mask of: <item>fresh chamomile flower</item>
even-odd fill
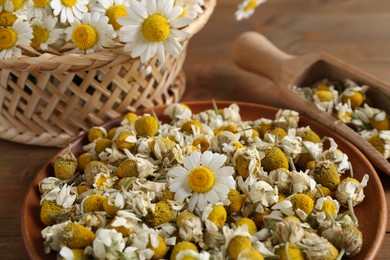
[[[156,55],[159,61],[162,62],[165,60],[165,51],[173,55],[179,55],[182,49],[182,47],[176,38],[183,38],[188,37],[188,34],[178,29],[189,24],[192,20],[184,17],[182,18],[178,17],[182,12],[182,7],[178,6],[174,6],[174,0],[159,1],[157,0],[150,0],[143,2],[132,0],[130,2],[130,8],[127,9],[128,17],[119,17],[118,22],[123,26],[120,30],[120,40],[125,43],[124,51],[130,52],[133,58],[140,57],[143,64]]]
[[[217,202],[225,202],[230,189],[235,187],[235,182],[232,176],[234,172],[234,168],[229,166],[223,166],[226,160],[226,156],[208,151],[204,153],[194,152],[183,159],[183,163],[184,167],[179,166],[171,169],[168,173],[169,190],[175,193],[175,200],[182,200],[189,197],[189,202],[188,207],[190,211],[194,211],[195,207],[202,211],[209,202],[213,204]]]
[[[88,10],[87,5],[89,1],[87,0],[51,0],[50,5],[53,10],[53,14],[56,16],[60,16],[60,20],[62,24],[67,22],[72,23],[83,18],[83,14],[88,12]]]
[[[254,12],[257,6],[267,1],[265,0],[245,0],[238,6],[238,10],[235,13],[236,19],[239,21],[243,19],[245,19],[251,16]]]
[[[41,19],[37,19],[33,19],[31,23],[33,31],[33,38],[31,41],[31,46],[36,49],[40,49],[45,50],[47,49],[49,45],[53,44],[62,37],[64,30],[56,27],[58,19],[59,18],[48,15]]]
[[[8,59],[13,56],[17,57],[21,55],[21,51],[20,46],[29,46],[33,37],[32,29],[28,21],[24,21],[20,18],[15,21],[11,27],[0,28],[0,59]]]
[[[99,13],[85,13],[82,17],[81,21],[75,20],[73,24],[69,27],[65,29],[66,36],[64,40],[69,41],[76,45],[76,48],[69,52],[84,53],[91,53],[102,50],[104,46],[105,47],[111,47],[115,44],[113,40],[115,36],[115,33],[112,25],[108,24],[109,17],[105,16],[101,17]]]
[[[197,1],[199,0],[175,0],[175,6],[181,6],[182,8],[182,13],[178,16],[181,17],[186,17],[191,19],[195,19],[199,14],[203,13],[203,8],[202,10],[200,3]]]
[[[111,24],[115,30],[119,30],[122,26],[118,23],[117,19],[120,17],[126,17],[127,15],[126,8],[130,7],[129,6],[129,1],[121,0],[97,0],[96,4],[92,6],[92,10],[101,13],[102,16],[107,16],[109,19],[109,24]]]

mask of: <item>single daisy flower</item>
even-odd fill
[[[115,33],[112,25],[108,24],[109,18],[105,16],[101,17],[99,13],[85,13],[81,21],[76,20],[73,25],[65,29],[66,36],[65,40],[70,41],[78,47],[71,52],[86,53],[91,53],[102,50],[104,46],[105,47],[111,47],[115,44],[113,40],[115,37]]]
[[[230,188],[235,188],[235,182],[232,176],[234,172],[234,168],[229,166],[223,166],[226,160],[226,156],[207,151],[204,153],[194,152],[183,159],[183,163],[184,167],[179,166],[171,169],[168,173],[169,190],[175,193],[175,200],[182,200],[189,197],[189,203],[188,207],[191,212],[197,207],[201,212],[206,207],[207,203],[215,204],[217,202],[226,202]]]
[[[80,20],[83,18],[83,14],[88,12],[88,9],[86,5],[88,4],[88,0],[51,0],[50,5],[53,10],[53,14],[56,16],[60,16],[60,20],[62,24],[67,22],[72,23],[76,20]]]
[[[238,6],[238,10],[235,13],[236,19],[239,21],[243,19],[245,19],[251,16],[254,12],[257,6],[266,2],[266,0],[245,0]]]
[[[188,25],[192,20],[184,17],[182,18],[178,17],[182,12],[181,6],[174,6],[174,0],[161,1],[155,0],[149,0],[144,3],[132,0],[130,2],[130,8],[127,9],[128,17],[119,17],[118,22],[123,26],[120,30],[120,40],[125,43],[124,51],[130,52],[133,58],[140,57],[143,64],[156,55],[159,61],[162,62],[165,60],[165,51],[173,55],[178,55],[182,52],[182,47],[176,38],[184,38],[190,36],[185,32],[178,29]]]
[[[111,24],[115,30],[118,30],[123,26],[118,23],[117,19],[120,17],[126,17],[128,16],[126,10],[129,6],[129,1],[121,0],[98,0],[96,4],[92,6],[92,8],[93,12],[97,12],[101,13],[102,16],[107,16],[109,19],[109,24]]]
[[[64,31],[62,28],[58,28],[56,27],[58,19],[59,18],[48,15],[43,20],[39,19],[34,19],[31,23],[33,31],[33,38],[31,42],[31,46],[36,49],[46,50],[50,44],[54,44],[58,40],[61,38]]]
[[[24,21],[21,19],[17,19],[11,27],[0,28],[0,59],[8,59],[13,56],[17,57],[22,55],[21,51],[19,47],[22,46],[26,46],[30,45],[31,39],[33,38],[32,29],[28,21]]]

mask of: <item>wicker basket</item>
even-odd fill
[[[109,119],[117,117],[127,112],[136,110],[140,108],[173,103],[180,99],[185,89],[185,75],[182,69],[186,54],[186,49],[189,39],[181,41],[183,48],[183,53],[177,57],[166,55],[165,63],[158,63],[155,57],[149,64],[152,70],[151,74],[142,73],[140,59],[131,58],[129,54],[123,52],[123,45],[119,45],[115,48],[97,53],[84,55],[77,54],[67,55],[56,55],[47,53],[38,55],[34,54],[0,61],[0,138],[21,143],[48,146],[62,146],[84,131],[95,125],[99,125]],[[206,0],[204,13],[184,29],[193,35],[199,31],[205,24],[214,10],[216,0]]]

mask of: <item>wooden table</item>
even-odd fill
[[[231,52],[233,42],[240,33],[250,30],[261,32],[284,51],[297,55],[317,51],[326,51],[385,80],[390,81],[390,8],[390,0],[270,0],[258,9],[254,17],[241,22],[235,22],[234,13],[238,0],[221,0],[206,27],[192,39],[189,46],[185,69],[187,76],[187,90],[182,100],[205,100],[216,99],[258,102],[265,91],[272,89],[272,83],[262,78],[240,70],[232,63]],[[0,259],[28,259],[22,240],[20,223],[22,203],[27,189],[38,170],[55,154],[58,149],[24,145],[0,140]],[[377,259],[390,259],[390,224],[388,224],[386,238]],[[387,197],[387,208],[390,209],[390,177],[379,172]]]

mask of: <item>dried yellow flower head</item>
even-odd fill
[[[53,165],[54,169],[55,177],[62,180],[67,180],[72,178],[76,172],[77,168],[77,160],[71,151],[69,151],[64,154],[59,156],[54,160]]]
[[[72,249],[81,249],[86,247],[92,244],[93,240],[95,239],[95,235],[92,231],[85,227],[79,224],[71,222],[65,228],[66,232],[70,232],[72,235],[71,237],[67,238],[65,242],[68,247]]]
[[[329,90],[321,89],[319,90],[317,90],[315,94],[321,102],[329,102],[333,100],[334,98],[334,94],[328,89]]]
[[[229,193],[228,194],[228,198],[230,202],[229,206],[228,204],[228,209],[229,213],[239,213],[244,204],[244,199],[241,195],[240,192],[234,189],[230,189]]]
[[[100,138],[105,138],[107,137],[107,133],[105,129],[101,127],[92,127],[88,132],[88,141],[91,142]]]
[[[314,143],[320,143],[321,141],[321,139],[313,130],[309,129],[305,131],[301,134],[301,136],[303,141],[310,141]]]
[[[176,257],[179,252],[187,250],[192,250],[196,252],[198,252],[196,245],[190,242],[180,242],[176,244],[173,249],[170,258],[170,260],[176,260]]]
[[[245,236],[243,236],[237,235],[239,236],[235,236],[230,242],[228,246],[228,252],[231,258],[235,260],[238,259],[239,254],[244,251],[247,250],[251,250],[252,248],[252,242],[250,238]]]
[[[305,260],[304,255],[302,251],[298,246],[292,245],[288,245],[287,248],[285,246],[279,247],[277,251],[277,255],[279,256],[279,260]]]
[[[96,144],[95,149],[96,154],[100,154],[101,152],[105,151],[106,148],[111,148],[112,144],[112,140],[107,138],[100,138],[96,140]]]
[[[157,247],[155,247],[151,244],[150,240],[147,246],[147,248],[151,249],[154,253],[151,259],[157,260],[158,259],[163,259],[167,252],[168,252],[168,248],[169,249],[164,240],[160,235],[157,235],[158,243]]]
[[[142,116],[135,121],[135,125],[134,126],[138,136],[145,137],[150,137],[154,136],[157,132],[158,128],[158,122],[156,118],[152,116]]]
[[[192,130],[192,126],[197,127],[201,133],[203,128],[201,123],[195,120],[190,120],[188,121],[182,125],[181,130],[183,132],[190,135],[193,134],[194,134]]]
[[[129,177],[138,177],[139,172],[138,171],[137,161],[130,159],[126,159],[125,161],[121,162],[119,166],[116,171],[116,173],[120,178]]]
[[[218,228],[222,228],[225,223],[227,218],[227,214],[226,209],[222,206],[218,205],[214,205],[212,208],[212,210],[209,215],[208,218],[209,220],[215,224]]]
[[[348,100],[350,103],[352,108],[360,107],[363,104],[364,100],[364,95],[362,93],[355,91],[352,95],[348,96],[349,95],[343,95],[341,99],[343,103],[348,103]]]
[[[104,209],[103,203],[105,198],[100,194],[93,194],[86,198],[82,204],[84,212],[103,211]]]
[[[55,200],[43,200],[41,205],[40,218],[43,224],[47,226],[50,226],[55,224],[58,216],[61,212],[63,208],[57,204]]]
[[[293,205],[294,209],[300,209],[306,213],[306,214],[310,214],[312,211],[314,206],[314,202],[312,198],[309,196],[305,194],[293,194],[290,200]]]
[[[261,213],[255,212],[253,214],[253,219],[255,223],[257,228],[260,229],[264,226],[264,222],[265,218],[264,217],[270,214],[270,211],[266,210],[265,211]]]
[[[247,250],[243,252],[239,255],[239,259],[248,260],[263,260],[264,258],[264,256],[259,252],[255,250],[251,249],[252,250]]]
[[[278,147],[277,146],[273,146],[273,147],[265,152],[265,157],[261,160],[261,164],[264,170],[268,172],[282,168],[288,169],[289,166],[287,157],[286,156],[282,150]]]
[[[106,173],[108,170],[108,166],[104,163],[100,161],[90,161],[85,167],[84,174],[84,178],[89,184],[93,185],[95,181],[95,177],[100,173]]]
[[[164,223],[168,223],[172,221],[174,216],[173,213],[174,213],[169,204],[165,201],[161,201],[157,202],[153,211],[148,209],[148,213],[146,217],[146,223],[154,227],[158,226]]]
[[[321,162],[317,163],[313,171],[314,179],[317,183],[322,185],[323,186],[328,188],[332,191],[336,190],[337,187],[340,183],[340,178],[337,166],[332,162],[327,162],[329,161],[325,162]]]
[[[235,224],[237,227],[245,225],[247,225],[248,229],[248,232],[252,235],[253,235],[257,232],[257,228],[255,223],[252,219],[243,217],[245,218],[241,218],[235,222]]]

